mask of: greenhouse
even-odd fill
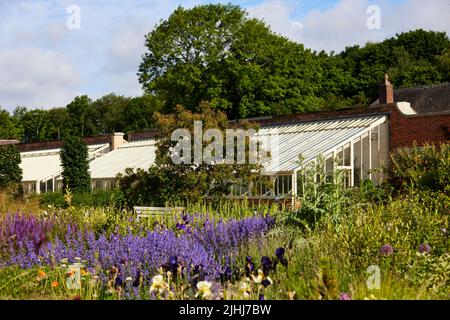
[[[60,149],[49,149],[36,151],[20,152],[21,162],[20,166],[23,172],[22,183],[26,194],[35,194],[58,191],[62,189],[62,176],[61,178],[62,169],[60,159]],[[106,153],[111,149],[109,144],[88,145],[89,159],[91,161],[98,157],[100,157]]]
[[[237,184],[233,186],[231,196],[235,198],[247,197],[249,199],[290,199],[297,194],[298,174],[303,167],[317,164],[321,156],[323,160],[324,171],[330,173],[337,170],[343,172],[343,182],[345,186],[350,187],[358,185],[361,180],[371,179],[377,185],[382,179],[381,173],[374,169],[378,168],[389,160],[388,120],[386,115],[345,118],[277,125],[262,127],[258,133],[258,137],[263,144],[275,146],[271,151],[272,156],[271,160],[263,165],[262,175],[258,182],[245,186]],[[279,142],[277,147],[274,142]],[[300,155],[303,159],[300,163]]]

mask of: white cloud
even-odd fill
[[[300,21],[292,20],[290,17],[295,10],[296,9],[295,5],[290,4],[285,1],[281,0],[268,0],[258,5],[248,9],[249,16],[262,19],[271,27],[274,32],[281,34],[290,38],[294,40],[298,40],[299,31],[303,29],[303,25]]]
[[[399,33],[420,28],[436,31],[445,31],[450,34],[450,3],[446,0],[411,0],[395,3],[385,0],[374,1],[362,0],[341,0],[333,7],[323,10],[314,10],[308,13],[304,18],[299,21],[292,20],[291,16],[295,13],[296,7],[286,0],[266,0],[261,4],[248,10],[253,17],[263,18],[272,28],[276,32],[286,36],[295,41],[303,43],[306,47],[318,50],[334,51],[339,52],[347,46],[356,44],[363,45],[368,42],[376,42]],[[371,30],[367,28],[367,20],[369,16],[367,12],[368,5],[379,5],[381,12],[381,30]],[[306,0],[298,1],[299,6]],[[299,24],[303,28],[298,28]]]
[[[79,83],[80,77],[63,55],[54,51],[45,51],[38,49],[12,49],[0,51],[0,87],[0,105],[10,110],[16,107],[18,104],[33,107],[63,106],[72,100],[76,93],[76,88]]]

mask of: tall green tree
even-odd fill
[[[88,127],[89,114],[92,101],[87,95],[83,95],[75,97],[73,101],[69,104],[66,107],[70,120],[69,119],[71,133],[75,135],[84,136],[89,134],[87,129]]]
[[[123,120],[126,126],[124,130],[127,132],[154,128],[155,126],[155,122],[153,117],[156,112],[162,112],[163,102],[159,99],[153,95],[148,94],[144,94],[143,96],[133,98],[129,100],[127,105],[123,113]]]
[[[124,114],[125,110],[129,104],[130,99],[123,96],[119,96],[112,93],[95,100],[92,104],[89,114],[90,133],[93,135],[102,135],[115,132],[124,131],[126,124],[124,118]]]
[[[445,81],[449,77],[445,70],[445,52],[450,49],[450,40],[445,32],[426,31],[420,29],[402,33],[378,43],[368,43],[364,47],[354,46],[346,48],[338,57],[343,61],[342,69],[350,73],[351,77],[343,85],[343,91],[346,97],[351,98],[362,91],[371,103],[378,98],[378,84],[384,73],[388,72],[395,88],[408,87],[438,83]]]
[[[26,112],[23,116],[21,120],[22,125],[24,132],[24,141],[26,142],[43,141],[48,140],[47,135],[49,127],[48,116],[48,111],[41,109],[31,110]]]
[[[61,149],[60,154],[61,163],[63,168],[62,176],[63,178],[63,189],[69,188],[71,191],[82,192],[91,191],[91,182],[89,170],[88,148],[85,142],[81,137],[70,135],[64,139],[64,143]]]
[[[13,118],[15,117],[11,117],[8,111],[4,110],[0,107],[0,139],[21,139],[22,137],[22,129],[20,124]]]
[[[66,108],[53,108],[48,111],[48,121],[49,123],[48,138],[54,140],[59,140],[68,132],[69,116],[68,112]]]
[[[281,114],[298,111],[317,110],[323,102],[316,95],[320,86],[320,66],[315,60],[312,53],[308,51],[301,45],[275,34],[261,21],[248,18],[246,12],[238,6],[230,5],[213,4],[197,6],[191,9],[177,8],[167,20],[161,22],[146,38],[147,51],[139,68],[139,79],[145,91],[158,95],[165,101],[166,111],[172,111],[175,105],[180,104],[193,111],[198,112],[201,101],[210,101],[212,107],[226,112],[229,117],[236,118],[260,115]]]
[[[20,183],[22,179],[22,170],[20,167],[21,160],[20,155],[18,148],[14,145],[7,145],[3,146],[0,146],[0,189],[3,189],[12,185],[16,183]]]

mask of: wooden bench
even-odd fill
[[[150,207],[134,206],[133,208],[137,215],[137,219],[144,217],[160,215],[165,215],[173,213],[180,213],[184,211],[186,209],[183,207]]]

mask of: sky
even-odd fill
[[[312,49],[339,52],[347,46],[356,44],[363,45],[368,42],[378,42],[402,32],[420,28],[436,31],[446,31],[450,36],[450,0],[229,0],[223,1],[189,0],[0,0],[0,106],[11,112],[17,106],[25,106],[29,108],[46,108],[66,106],[75,96],[85,94],[94,99],[112,92],[120,95],[135,96],[143,93],[136,74],[144,52],[144,38],[161,20],[169,17],[172,11],[180,5],[187,8],[206,3],[233,3],[246,9],[250,16],[262,19],[277,33],[299,42]]]

